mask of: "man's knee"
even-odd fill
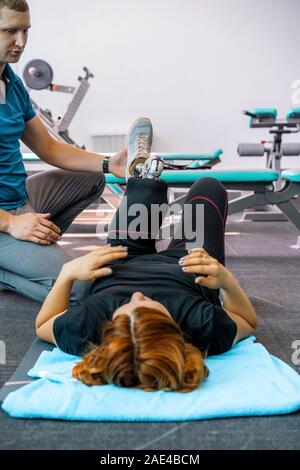
[[[93,194],[100,196],[103,192],[105,187],[106,182],[105,181],[105,177],[103,173],[97,173],[93,175],[93,177],[94,181],[91,181],[93,189]]]

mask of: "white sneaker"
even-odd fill
[[[143,168],[141,172],[141,176],[144,180],[145,178],[152,179],[159,179],[160,176],[164,168],[164,162],[161,156],[157,155],[151,155],[147,160],[143,166]]]
[[[141,117],[134,121],[128,133],[127,140],[127,148],[128,152],[126,172],[126,181],[131,176],[138,176],[135,173],[135,167],[139,164],[143,164],[149,158],[152,142],[153,135],[153,131],[152,124],[149,118],[145,117]]]

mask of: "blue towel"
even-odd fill
[[[255,337],[250,337],[237,344],[229,351],[221,355],[209,357],[206,362],[210,372],[208,379],[195,391],[183,394],[178,392],[145,392],[141,390],[127,389],[111,385],[89,387],[72,378],[71,371],[78,357],[68,355],[57,349],[43,352],[35,365],[29,372],[29,376],[39,379],[8,395],[2,405],[3,409],[13,417],[103,421],[182,421],[239,416],[283,414],[292,412],[300,409],[300,377],[291,367],[272,355],[260,344],[254,343]]]

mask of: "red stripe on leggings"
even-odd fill
[[[203,199],[211,203],[216,209],[219,214],[220,217],[223,225],[224,227],[224,219],[218,206],[210,199],[206,197],[202,196],[197,196],[191,199],[191,200],[187,202],[187,204],[193,201],[194,200],[199,199]]]

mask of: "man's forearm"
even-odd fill
[[[9,228],[13,215],[8,212],[0,209],[0,232],[4,232],[7,233],[9,232]]]
[[[73,284],[74,281],[67,276],[65,276],[62,269],[54,285],[46,298],[36,319],[36,327],[39,327],[51,318],[56,315],[68,309],[69,305],[70,295]]]
[[[228,279],[225,286],[221,289],[224,305],[223,304],[224,309],[236,314],[245,319],[249,324],[255,328],[257,323],[255,310],[252,305],[248,298],[242,289],[237,282],[233,275],[230,272]]]
[[[51,147],[50,157],[44,159],[52,165],[62,169],[73,171],[98,172],[103,172],[102,164],[104,157],[103,155],[99,155],[95,153],[88,152],[76,147],[62,142],[54,141]]]

